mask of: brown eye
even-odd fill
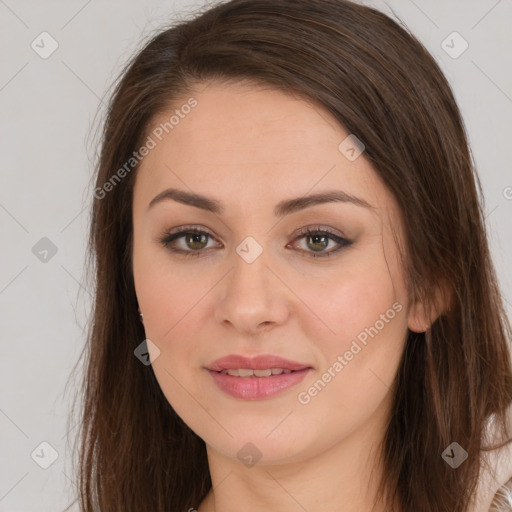
[[[169,233],[160,240],[161,244],[170,251],[186,255],[197,256],[204,252],[204,250],[209,248],[207,243],[213,238],[211,234],[203,230],[195,228],[191,228],[189,229],[183,229],[177,232]]]
[[[351,244],[352,242],[327,230],[313,230],[309,228],[305,228],[295,240],[296,241],[304,239],[305,241],[306,249],[302,249],[302,252],[315,258],[318,257],[329,257],[331,254],[336,253],[345,247]],[[328,251],[326,250],[331,242],[338,246],[338,247]]]
[[[306,239],[310,248],[315,251],[320,251],[326,248],[329,244],[329,238],[323,235],[311,235],[306,237]],[[309,241],[311,241],[311,245],[309,245]]]
[[[196,250],[204,248],[203,244],[207,243],[208,239],[208,235],[204,234],[192,233],[187,233],[184,238],[185,244],[190,248]]]
[[[159,240],[162,245],[170,251],[185,256],[200,256],[213,247],[208,247],[208,242],[213,241],[214,237],[207,231],[193,227],[188,228],[186,227],[176,232],[166,233],[164,237]],[[315,258],[320,257],[327,257],[337,252],[351,244],[352,242],[330,231],[323,229],[317,229],[305,228],[293,242],[305,239],[305,248],[300,249],[300,252]],[[332,242],[335,247],[327,250]]]

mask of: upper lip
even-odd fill
[[[285,359],[275,355],[261,355],[250,357],[239,355],[230,355],[216,360],[208,365],[207,364],[207,369],[219,372],[230,369],[248,369],[259,370],[276,368],[287,369],[294,371],[302,370],[311,367],[308,365]]]

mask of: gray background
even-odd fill
[[[1,228],[0,303],[1,332],[0,393],[0,512],[59,511],[72,501],[72,473],[70,445],[65,440],[69,428],[71,443],[74,439],[73,421],[66,423],[77,382],[68,378],[82,348],[92,298],[84,274],[84,257],[92,189],[90,181],[98,143],[96,131],[103,115],[107,90],[124,63],[141,44],[142,37],[176,16],[175,12],[186,14],[204,2],[142,0],[120,1],[80,0],[56,1],[0,0],[0,45],[3,63],[0,70],[1,150],[0,224]],[[434,55],[452,85],[464,117],[485,194],[490,243],[510,314],[512,310],[512,271],[508,263],[512,255],[512,180],[510,161],[512,98],[511,34],[512,0],[398,0],[365,2],[392,14],[391,8]],[[30,46],[34,40],[39,52],[51,49],[49,36],[38,36],[45,30],[58,44],[58,49],[45,60]],[[458,58],[452,58],[445,50],[460,53],[463,41],[449,35],[456,30],[470,45]],[[42,442],[47,442],[57,451],[58,459],[45,470],[39,465],[50,462],[51,452]],[[49,245],[47,237],[57,252],[43,252]]]

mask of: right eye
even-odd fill
[[[213,235],[206,231],[193,226],[181,228],[179,231],[166,232],[160,240],[161,244],[170,251],[176,253],[186,256],[198,256],[202,254],[204,250],[210,248],[206,245],[210,239],[213,239]],[[181,247],[172,246],[171,243],[181,245]],[[182,243],[177,244],[178,241]]]

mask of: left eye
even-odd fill
[[[187,256],[199,256],[205,252],[203,250],[213,248],[208,246],[208,242],[215,239],[209,232],[195,228],[189,228],[176,232],[167,234],[159,241],[163,246],[172,252]],[[304,253],[313,257],[327,257],[339,251],[353,242],[324,229],[312,230],[308,228],[300,233],[293,241],[292,245],[299,240],[305,239],[307,249],[299,249]],[[329,251],[324,250],[329,246],[329,242],[333,242],[339,246]],[[178,247],[170,245],[173,241]]]
[[[314,249],[312,251],[306,250],[302,250],[306,256],[310,256],[314,258],[323,257],[328,257],[332,254],[337,252],[353,243],[349,240],[333,233],[329,230],[317,228],[318,229],[305,228],[300,233],[298,237],[293,241],[304,239],[308,248]],[[330,241],[333,241],[338,247],[326,252],[325,250],[328,246]]]

